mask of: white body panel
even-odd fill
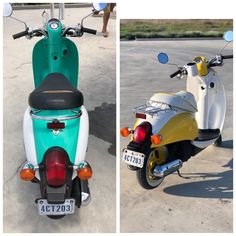
[[[81,162],[85,160],[87,149],[88,142],[89,128],[89,121],[88,114],[84,106],[81,107],[82,114],[80,118],[80,124],[79,135],[77,145],[75,163],[73,164],[77,165]]]
[[[165,124],[169,122],[169,120],[178,114],[185,112],[186,111],[177,110],[179,111],[171,110],[166,110],[168,111],[162,110],[164,111],[158,112],[158,115],[153,116],[146,114],[146,119],[138,119],[136,124],[138,125],[145,121],[148,121],[152,126],[152,128],[153,134],[157,134],[162,129]]]
[[[33,125],[32,118],[30,114],[30,107],[28,107],[24,113],[23,126],[24,144],[26,153],[27,161],[34,165],[35,166],[37,166],[37,160],[35,146],[33,129]]]
[[[27,108],[24,114],[23,123],[23,130],[24,144],[26,155],[27,162],[33,164],[36,169],[35,170],[35,175],[40,181],[40,176],[39,174],[37,160],[35,146],[33,129],[33,125],[32,118],[30,114],[30,107],[27,107]]]
[[[223,84],[220,79],[216,76],[216,72],[210,69],[208,75],[200,78],[205,84],[205,85],[196,77],[187,77],[187,91],[193,94],[197,101],[198,112],[196,114],[196,121],[197,119],[199,129],[220,129],[222,132],[225,117],[226,109],[226,101],[225,92]],[[214,84],[214,88],[210,86]]]
[[[197,105],[193,95],[191,93],[184,91],[179,91],[181,92],[171,94],[167,93],[157,93],[152,96],[150,100],[152,101],[156,101],[158,102],[167,104],[177,108],[180,109],[191,112],[196,112],[197,110]]]

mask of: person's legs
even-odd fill
[[[107,27],[110,15],[110,7],[109,5],[105,11],[104,9],[103,21],[103,25],[102,32],[104,37],[108,37],[108,34]]]

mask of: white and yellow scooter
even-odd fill
[[[183,163],[196,154],[208,146],[213,144],[217,146],[221,144],[222,140],[221,135],[225,118],[226,108],[226,100],[224,86],[213,67],[219,66],[223,66],[223,60],[233,58],[233,55],[222,55],[221,52],[212,59],[208,61],[204,57],[198,56],[191,62],[181,67],[174,73],[170,77],[172,78],[176,76],[180,78],[187,77],[187,91],[182,91],[175,93],[155,93],[146,104],[133,108],[137,119],[133,129],[126,127],[121,129],[121,134],[124,138],[131,134],[131,141],[123,152],[122,160],[128,164],[128,168],[136,171],[138,182],[146,189],[152,189],[158,187],[166,176],[180,169]],[[159,62],[163,64],[168,63],[168,56],[164,53],[159,53],[157,56]],[[224,38],[227,44],[233,40],[233,32],[229,31],[224,34]]]

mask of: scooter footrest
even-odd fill
[[[201,141],[214,139],[215,138],[219,137],[220,133],[220,129],[199,129],[198,132],[199,134],[197,140]]]

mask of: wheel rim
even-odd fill
[[[152,175],[152,172],[154,168],[156,165],[160,165],[164,163],[166,158],[165,151],[166,150],[159,150],[156,148],[151,151],[148,157],[146,168],[146,178],[149,185],[153,187],[158,186],[163,180],[163,178],[156,177]]]

